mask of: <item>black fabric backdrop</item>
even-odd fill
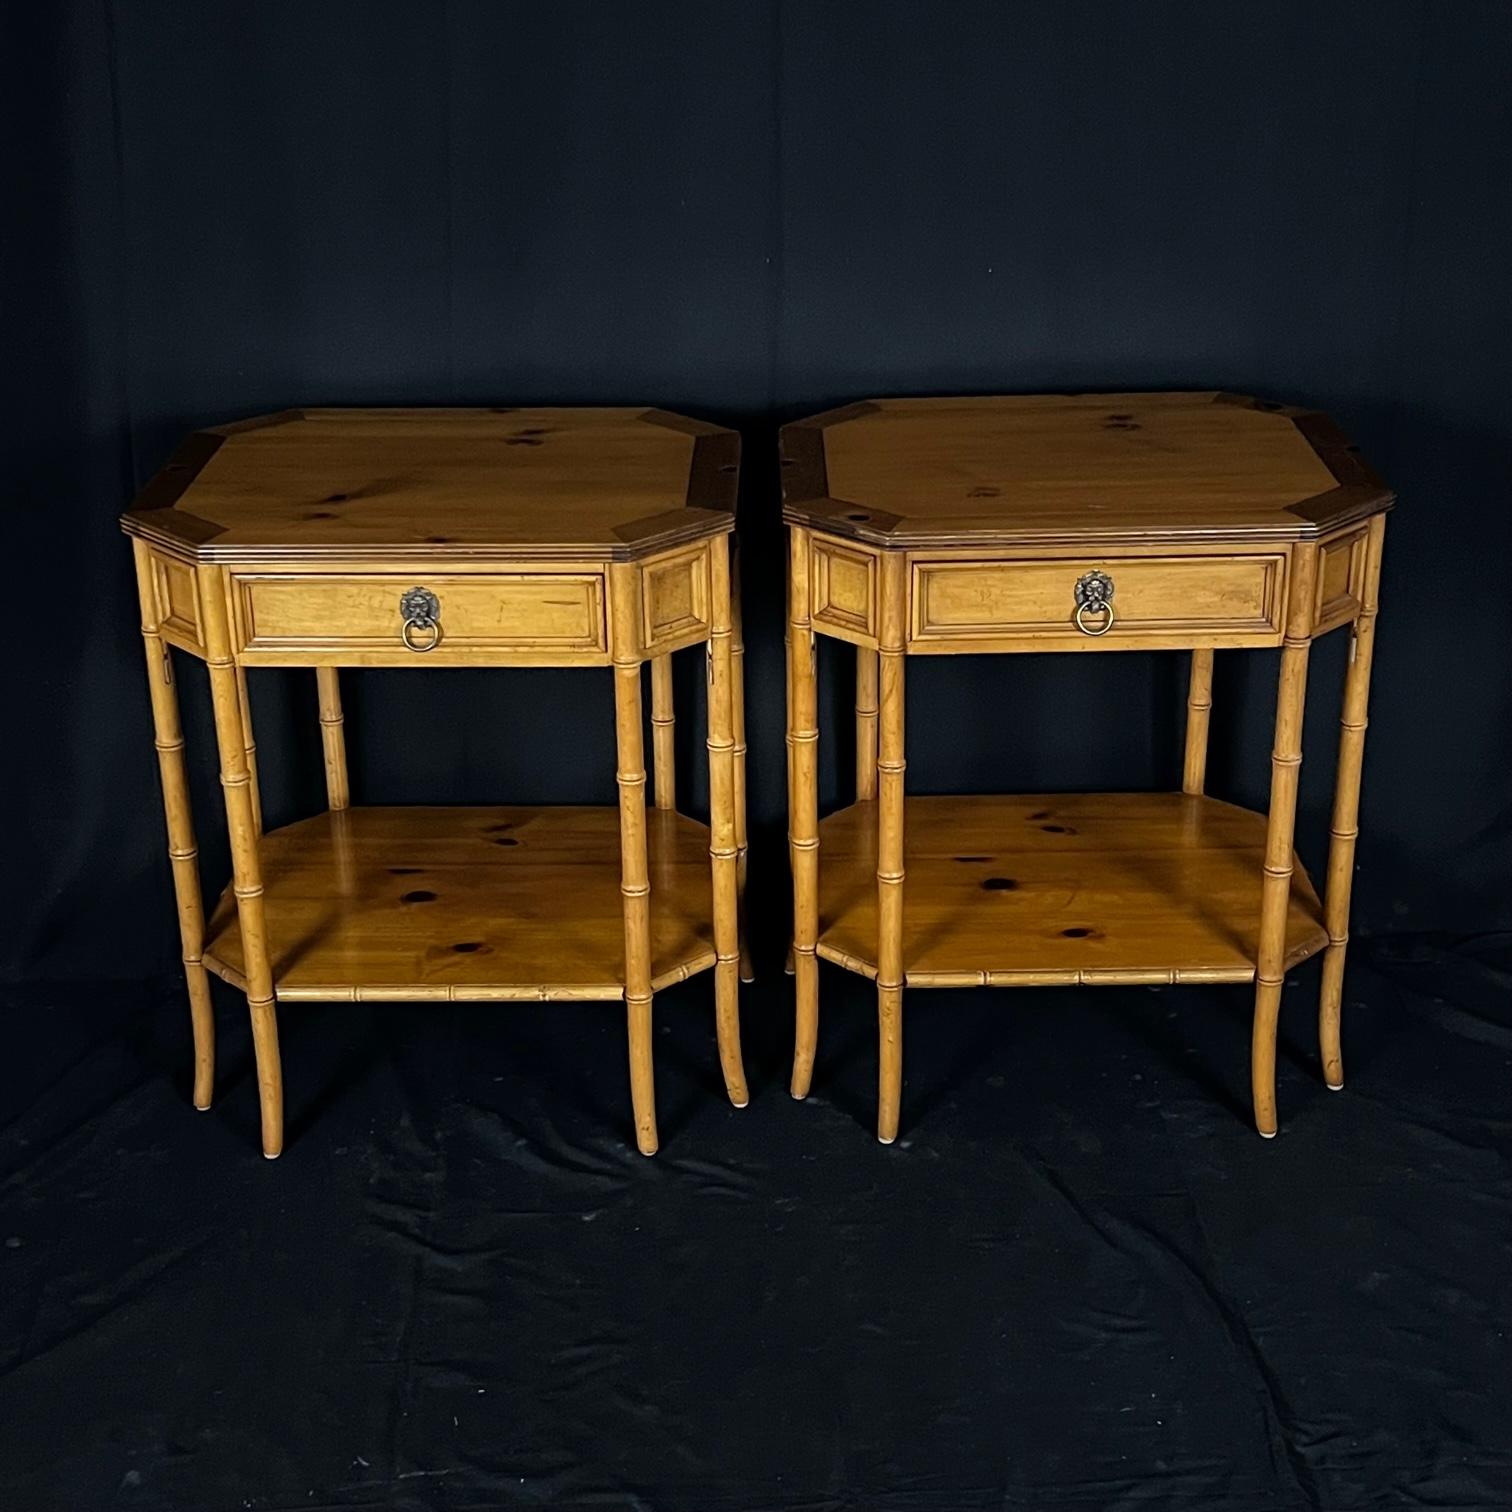
[[[580,3],[6,0],[0,7],[5,212],[1,259],[7,758],[0,978],[12,984],[3,1080],[0,1487],[18,1510],[107,1506],[1484,1507],[1512,1505],[1512,1437],[1504,1404],[1512,1186],[1504,935],[1512,918],[1512,550],[1511,7],[1501,2]],[[763,980],[744,1002],[756,1105],[739,1118],[719,1103],[703,985],[659,998],[664,1154],[648,1165],[627,1153],[621,1037],[614,1015],[313,1010],[288,1024],[292,1145],[279,1168],[256,1161],[244,1017],[223,1001],[222,1101],[207,1121],[184,1113],[184,1005],[122,505],[188,429],[293,404],[652,402],[740,427],[755,909]],[[807,1111],[781,1095],[792,1005],[777,966],[786,913],[777,423],[868,394],[1217,386],[1328,409],[1401,495],[1389,531],[1363,804],[1347,1061],[1370,1077],[1341,1099],[1321,1095],[1309,1022],[1315,972],[1288,997],[1280,1142],[1246,1134],[1244,994],[1021,994],[958,995],[911,996],[905,1151],[868,1141],[873,1067],[865,985],[827,974],[820,1073]],[[1184,658],[1129,656],[930,661],[909,672],[911,790],[1169,787],[1178,775]],[[348,735],[357,801],[611,801],[612,701],[593,673],[348,673]],[[251,692],[270,824],[322,803],[313,678],[264,672]],[[1276,659],[1237,652],[1218,661],[1211,786],[1263,806]],[[1315,871],[1322,861],[1344,643],[1334,636],[1315,655],[1298,843]],[[205,874],[214,889],[228,872],[203,672],[186,665],[184,705]],[[822,658],[823,802],[847,791],[849,666]],[[701,678],[679,667],[681,769],[701,805]]]
[[[6,661],[24,737],[8,741],[23,801],[8,848],[5,972],[52,978],[131,976],[169,969],[176,953],[128,557],[115,516],[189,427],[301,403],[659,402],[742,427],[754,821],[764,888],[782,889],[781,549],[772,459],[777,420],[872,393],[1216,386],[1327,408],[1402,498],[1390,528],[1364,802],[1358,924],[1369,927],[1490,929],[1512,918],[1512,612],[1497,584],[1512,557],[1509,238],[1511,13],[1504,4],[728,4],[12,3],[5,11],[6,148],[14,157],[4,236],[6,509],[14,622],[48,622]],[[910,781],[919,791],[1170,784],[1179,761],[1179,658],[953,659],[910,678]],[[560,673],[413,677],[353,675],[353,777],[366,799],[605,799],[613,794],[609,703]],[[1220,658],[1214,751],[1217,789],[1256,803],[1265,793],[1274,659]],[[318,800],[311,678],[265,673],[253,693],[272,817],[302,812]],[[1340,645],[1320,652],[1304,763],[1303,854],[1316,865],[1330,791]],[[221,876],[207,715],[190,682],[208,868]],[[839,799],[846,688],[826,678],[826,799]]]

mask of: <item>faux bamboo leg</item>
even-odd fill
[[[810,611],[809,532],[796,526],[790,530],[789,623],[789,829],[793,891],[793,956],[796,990],[795,1047],[790,1089],[793,1098],[805,1098],[810,1088],[817,1043],[818,1016],[817,945],[818,919],[817,729],[815,649]]]
[[[1276,1134],[1275,1067],[1278,1016],[1284,980],[1286,925],[1291,893],[1295,817],[1301,762],[1301,746],[1317,548],[1305,545],[1294,552],[1287,631],[1282,650],[1275,721],[1271,786],[1263,874],[1256,971],[1256,991],[1252,1035],[1252,1090],[1255,1125],[1264,1138]]]
[[[784,682],[786,699],[785,720],[785,732],[790,736],[793,726],[792,636],[790,619],[784,618]],[[785,743],[787,793],[789,797],[790,815],[794,783],[793,742],[787,737]],[[789,976],[795,975],[795,963],[792,941],[793,937],[790,931],[784,962],[784,973]],[[792,583],[789,571],[787,585],[788,603],[792,603]],[[791,821],[788,829],[791,836]],[[792,858],[790,847],[790,869]]]
[[[203,962],[204,914],[197,860],[198,856],[183,753],[184,741],[169,649],[160,634],[160,617],[149,550],[141,541],[133,541],[148,678],[185,974],[190,1006],[194,1051],[193,1104],[200,1111],[210,1108],[214,1082],[215,1032],[208,978]]]
[[[1204,792],[1208,745],[1214,654],[1211,649],[1194,649],[1192,653],[1187,710],[1183,783],[1183,793],[1190,795],[1200,795]]]
[[[259,1088],[263,1154],[271,1159],[281,1154],[283,1139],[283,1094],[275,1005],[259,859],[259,830],[253,804],[241,702],[227,619],[227,585],[222,569],[201,566],[198,571],[211,688],[232,859],[234,891],[236,897]]]
[[[903,936],[905,746],[904,741],[904,668],[906,637],[906,560],[901,552],[883,552],[881,560],[880,584],[878,782],[878,913],[877,974],[879,1058],[877,1138],[883,1143],[892,1144],[898,1132],[902,1084],[902,999],[904,979]]]
[[[667,654],[651,659],[651,669],[654,795],[655,806],[659,809],[674,809],[676,804],[675,749],[675,720],[671,655]]]
[[[733,736],[734,788],[737,861],[736,866],[739,978],[742,983],[754,982],[754,967],[749,945],[746,893],[748,851],[747,804],[747,753],[745,707],[745,661],[738,550],[732,550],[731,588]]]
[[[1330,939],[1323,958],[1319,1021],[1319,1035],[1325,1082],[1331,1090],[1342,1090],[1341,1004],[1348,935],[1350,902],[1358,828],[1358,809],[1376,621],[1385,518],[1377,515],[1371,522],[1367,544],[1366,572],[1360,612],[1351,630],[1350,655],[1341,715],[1339,751],[1325,897],[1325,925]]]
[[[246,766],[249,779],[249,791],[256,834],[260,837],[263,829],[263,821],[254,733],[245,667],[237,665],[235,670]]]
[[[715,949],[716,1026],[721,1065],[728,1095],[734,1107],[745,1107],[749,1100],[742,1060],[739,1027],[739,960],[736,810],[731,601],[728,546],[718,541],[710,549],[710,633],[708,645],[708,735],[712,890]]]
[[[857,800],[869,800],[877,797],[878,652],[869,648],[858,647],[856,653],[855,752],[855,782]]]
[[[650,907],[641,693],[641,662],[638,633],[638,570],[633,564],[612,564],[609,570],[613,624],[612,647],[614,673],[624,942],[624,981],[632,1104],[637,1145],[642,1154],[651,1156],[658,1150],[652,1048],[652,1003],[649,918]]]
[[[319,711],[329,807],[333,812],[348,809],[350,798],[344,732],[344,719],[341,700],[338,669],[331,667],[319,667],[316,671],[319,700]]]

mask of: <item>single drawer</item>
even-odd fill
[[[236,575],[234,599],[239,647],[252,653],[372,653],[387,661],[438,652],[443,661],[458,653],[601,653],[607,648],[602,577],[595,573],[399,574],[346,572],[341,574],[263,573]]]
[[[1006,641],[1024,641],[1059,649],[1188,645],[1211,638],[1232,645],[1274,645],[1282,636],[1285,607],[1285,556],[1276,554],[1037,558],[1008,561],[913,558],[911,649],[962,650],[975,641],[988,648]]]

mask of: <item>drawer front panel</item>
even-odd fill
[[[237,576],[235,594],[240,645],[255,652],[344,650],[405,653],[401,599],[411,588],[427,588],[439,604],[440,650],[491,652],[605,651],[606,641],[602,579],[596,574],[522,573],[497,575],[267,574]],[[431,639],[428,629],[415,637],[422,645]]]
[[[1022,639],[1110,647],[1118,642],[1148,644],[1194,636],[1211,636],[1258,644],[1280,640],[1284,613],[1284,556],[1259,554],[1222,557],[1186,556],[1161,557],[1033,559],[1009,562],[913,560],[912,642],[945,646],[958,642]],[[1088,633],[1102,630],[1106,617],[1093,606],[1082,618],[1086,629],[1076,626],[1077,584],[1094,571],[1111,579],[1113,622],[1104,635]]]

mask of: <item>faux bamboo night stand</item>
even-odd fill
[[[792,1095],[808,1094],[817,1040],[817,958],[876,980],[879,1023],[879,1139],[896,1138],[901,1091],[902,987],[1255,982],[1251,1069],[1255,1123],[1266,1138],[1276,1133],[1274,1046],[1285,970],[1324,950],[1319,1027],[1326,1084],[1341,1088],[1340,1003],[1385,512],[1394,498],[1325,415],[1225,394],[1176,393],[897,400],[858,403],[783,429],[784,518],[790,527],[789,772],[797,1013]],[[909,656],[1131,649],[1192,651],[1182,793],[904,799],[904,660]],[[1261,815],[1203,796],[1214,650],[1281,648],[1269,815]],[[1351,638],[1324,904],[1292,851],[1307,665],[1312,639],[1348,625]],[[822,633],[856,645],[856,803],[818,822],[814,637]]]
[[[739,900],[746,844],[741,641],[730,551],[739,450],[735,433],[649,409],[293,410],[191,435],[122,519],[135,553],[146,656],[195,1041],[194,1104],[209,1107],[215,1050],[207,971],[247,993],[254,1036],[265,1155],[282,1150],[282,1086],[275,1005],[316,1001],[622,1000],[626,1004],[635,1140],[646,1155],[657,1150],[651,1032],[653,992],[712,966],[720,1059],[730,1101],[747,1104],[738,1027]],[[609,808],[350,808],[337,668],[342,667],[613,667],[619,811]],[[263,834],[245,673],[257,667],[315,668],[330,812]],[[205,922],[170,646],[208,663],[235,878]],[[707,647],[710,828],[675,812],[671,653],[702,643]],[[646,813],[641,679],[650,661],[656,807]]]

